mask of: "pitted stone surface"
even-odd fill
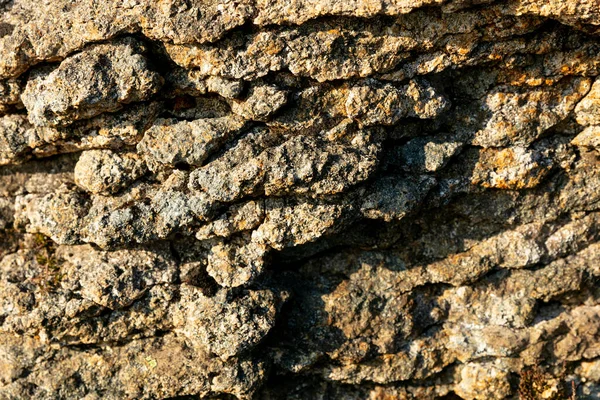
[[[148,399],[171,398],[306,399],[595,399],[600,391],[600,82],[600,4],[582,0],[380,0],[250,0],[210,2],[196,0],[48,1],[0,0],[0,399]]]
[[[142,44],[132,39],[124,39],[113,44],[101,45],[94,45],[73,56],[66,59],[54,70],[48,71],[41,69],[30,78],[24,91],[22,97],[30,121],[37,126],[54,126],[67,125],[74,121],[89,118],[105,112],[112,112],[118,110],[124,104],[146,100],[159,89],[163,78],[148,68],[147,61],[142,54],[145,50]],[[78,82],[77,86],[72,84]]]

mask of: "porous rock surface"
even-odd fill
[[[0,399],[87,399],[231,398],[246,399],[597,399],[600,392],[600,3],[592,0],[224,0],[220,2],[193,0],[44,1],[0,0]]]

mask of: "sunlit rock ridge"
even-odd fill
[[[600,388],[600,3],[594,0],[137,0],[0,0],[0,400],[41,399],[447,399],[598,399]]]

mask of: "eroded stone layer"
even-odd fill
[[[309,0],[226,0],[222,2],[187,0],[69,1],[0,0],[0,399],[121,399],[194,398],[283,399],[596,399],[600,389],[600,2],[580,0]]]

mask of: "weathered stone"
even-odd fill
[[[69,275],[68,280],[76,280],[80,287],[79,291],[82,297],[97,304],[114,310],[127,307],[143,296],[148,289],[155,285],[175,282],[176,276],[176,270],[173,260],[167,255],[153,252],[148,249],[131,250],[124,250],[112,252],[100,252],[93,250],[88,246],[74,248],[72,253],[63,255],[65,261],[71,264],[73,270]]]
[[[87,196],[76,190],[69,190],[70,186],[64,185],[54,192],[44,196],[28,195],[17,198],[16,205],[17,212],[23,212],[22,219],[27,219],[30,224],[27,225],[30,231],[42,233],[59,243],[70,244],[74,244],[79,242],[79,232],[81,228],[83,218],[88,210],[89,205]]]
[[[552,165],[551,160],[545,158],[537,152],[528,150],[522,147],[512,147],[504,149],[486,149],[481,151],[480,155],[480,159],[473,172],[472,182],[487,187],[503,189],[518,189],[529,188],[537,186],[547,173]]]
[[[114,44],[94,45],[73,56],[66,59],[55,69],[51,71],[41,70],[29,79],[22,96],[30,121],[37,126],[57,126],[69,124],[77,120],[89,118],[104,112],[112,112],[121,108],[123,104],[146,100],[157,91],[162,83],[162,78],[148,68],[148,62],[142,54],[144,49],[142,44],[132,39],[124,39]]]
[[[220,285],[226,287],[236,287],[251,283],[263,272],[265,261],[264,259],[268,249],[265,244],[253,242],[247,235],[239,238],[235,237],[231,238],[225,242],[221,240],[213,240],[208,242],[211,246],[207,258],[207,263],[206,272]]]
[[[350,208],[352,204],[330,204],[326,202],[279,199],[271,199],[266,204],[265,220],[252,234],[252,239],[260,243],[264,243],[275,249],[281,249],[285,247],[291,247],[314,241],[326,233],[331,233],[340,228],[338,224],[346,209]]]
[[[575,116],[578,123],[585,126],[592,125],[600,125],[600,117],[598,116],[600,112],[600,81],[595,81],[589,92],[577,105],[575,109]]]
[[[441,135],[433,137],[420,137],[411,140],[403,146],[395,150],[390,158],[389,164],[403,169],[409,172],[434,172],[445,166],[453,156],[461,150],[465,143],[456,139],[449,135]]]
[[[279,140],[274,133],[257,131],[245,137],[222,158],[192,173],[190,179],[191,188],[204,191],[218,201],[228,202],[251,195],[257,195],[263,193],[268,196],[290,193],[300,194],[309,193],[318,195],[339,193],[356,184],[367,179],[376,167],[378,153],[380,148],[369,132],[359,131],[350,139],[355,145],[325,141],[319,138],[300,136],[292,137],[280,145],[265,148],[269,141]],[[237,161],[227,162],[233,158]]]
[[[262,121],[267,119],[287,102],[287,95],[284,91],[280,90],[275,87],[266,85],[252,87],[248,96],[244,101],[232,103],[232,111],[246,119],[253,120]]]
[[[62,153],[75,152],[88,149],[119,149],[123,146],[134,145],[140,140],[143,133],[153,122],[160,108],[160,104],[154,103],[133,106],[117,114],[102,114],[91,119],[77,122],[67,127],[52,128],[48,127],[36,127],[26,123],[22,125],[26,130],[18,142],[19,153],[15,153],[14,143],[9,157],[5,160],[5,164],[15,164],[20,163],[32,157],[37,158],[43,158]],[[6,118],[17,117],[26,117],[21,115],[11,115]],[[7,134],[14,135],[15,131],[7,130]]]
[[[200,240],[216,237],[229,237],[236,233],[245,231],[249,231],[255,228],[264,220],[265,210],[265,206],[263,202],[257,201],[248,201],[248,202],[230,207],[227,211],[216,219],[198,229],[196,233],[196,238]]]
[[[177,69],[169,73],[165,78],[167,83],[171,88],[175,95],[187,94],[195,96],[211,93],[215,93],[227,99],[233,99],[239,97],[244,87],[243,82],[236,80],[230,80],[212,76],[207,78],[201,74],[199,70],[193,70]]]
[[[158,120],[154,126],[150,128],[138,146],[138,150],[145,158],[150,168],[154,170],[158,168],[158,164],[165,164],[172,167],[179,163],[199,166],[216,150],[245,126],[244,120],[233,116],[226,116],[221,118],[200,119],[192,121]]]
[[[488,365],[476,363],[474,364],[468,364],[463,367],[460,375],[461,380],[456,389],[456,393],[464,399],[502,399],[511,394],[511,390],[509,382],[509,372],[493,365]]]
[[[7,111],[12,107],[17,108],[23,108],[21,101],[20,96],[23,90],[22,83],[20,79],[11,79],[0,80],[0,115]]]
[[[591,126],[586,128],[570,142],[577,146],[589,147],[596,148],[600,147],[600,126]]]
[[[259,399],[372,398],[433,399],[592,398],[600,391],[600,295],[600,228],[599,7],[595,1],[499,0],[274,0],[48,1],[0,0],[0,399],[95,399],[218,398]]]
[[[424,176],[413,178],[408,178],[401,176],[388,176],[378,181],[370,194],[365,199],[361,207],[361,211],[366,218],[379,219],[390,221],[393,219],[401,219],[421,203],[431,187],[435,184],[435,180],[430,177]]]
[[[367,85],[353,86],[349,91],[345,105],[347,116],[356,119],[365,125],[373,125],[377,124],[392,125],[396,124],[400,119],[408,117],[429,118],[434,118],[449,106],[447,99],[437,94],[428,83],[421,84],[411,81],[411,83],[398,89],[388,83],[379,88],[377,82],[367,82]]]
[[[10,164],[26,153],[30,148],[35,146],[40,140],[23,115],[7,115],[0,118],[0,165]]]
[[[565,119],[590,88],[590,79],[575,78],[557,87],[553,86],[546,88],[532,89],[523,94],[502,88],[487,95],[485,102],[485,107],[492,115],[484,129],[475,133],[473,144],[485,147],[499,147],[509,145],[527,145],[531,143],[548,129]]]
[[[143,175],[146,171],[144,162],[136,154],[126,153],[119,154],[109,150],[90,150],[82,153],[76,166],[74,171],[75,177],[75,182],[84,189],[92,193],[114,193],[121,189],[126,187],[131,183]]]
[[[205,297],[200,291],[192,287],[183,286],[182,291],[185,306],[182,317],[185,322],[182,332],[192,343],[225,360],[255,346],[268,333],[275,323],[276,307],[276,299],[272,292],[264,290],[260,291],[250,291],[228,301],[227,291],[222,290],[210,298]]]

